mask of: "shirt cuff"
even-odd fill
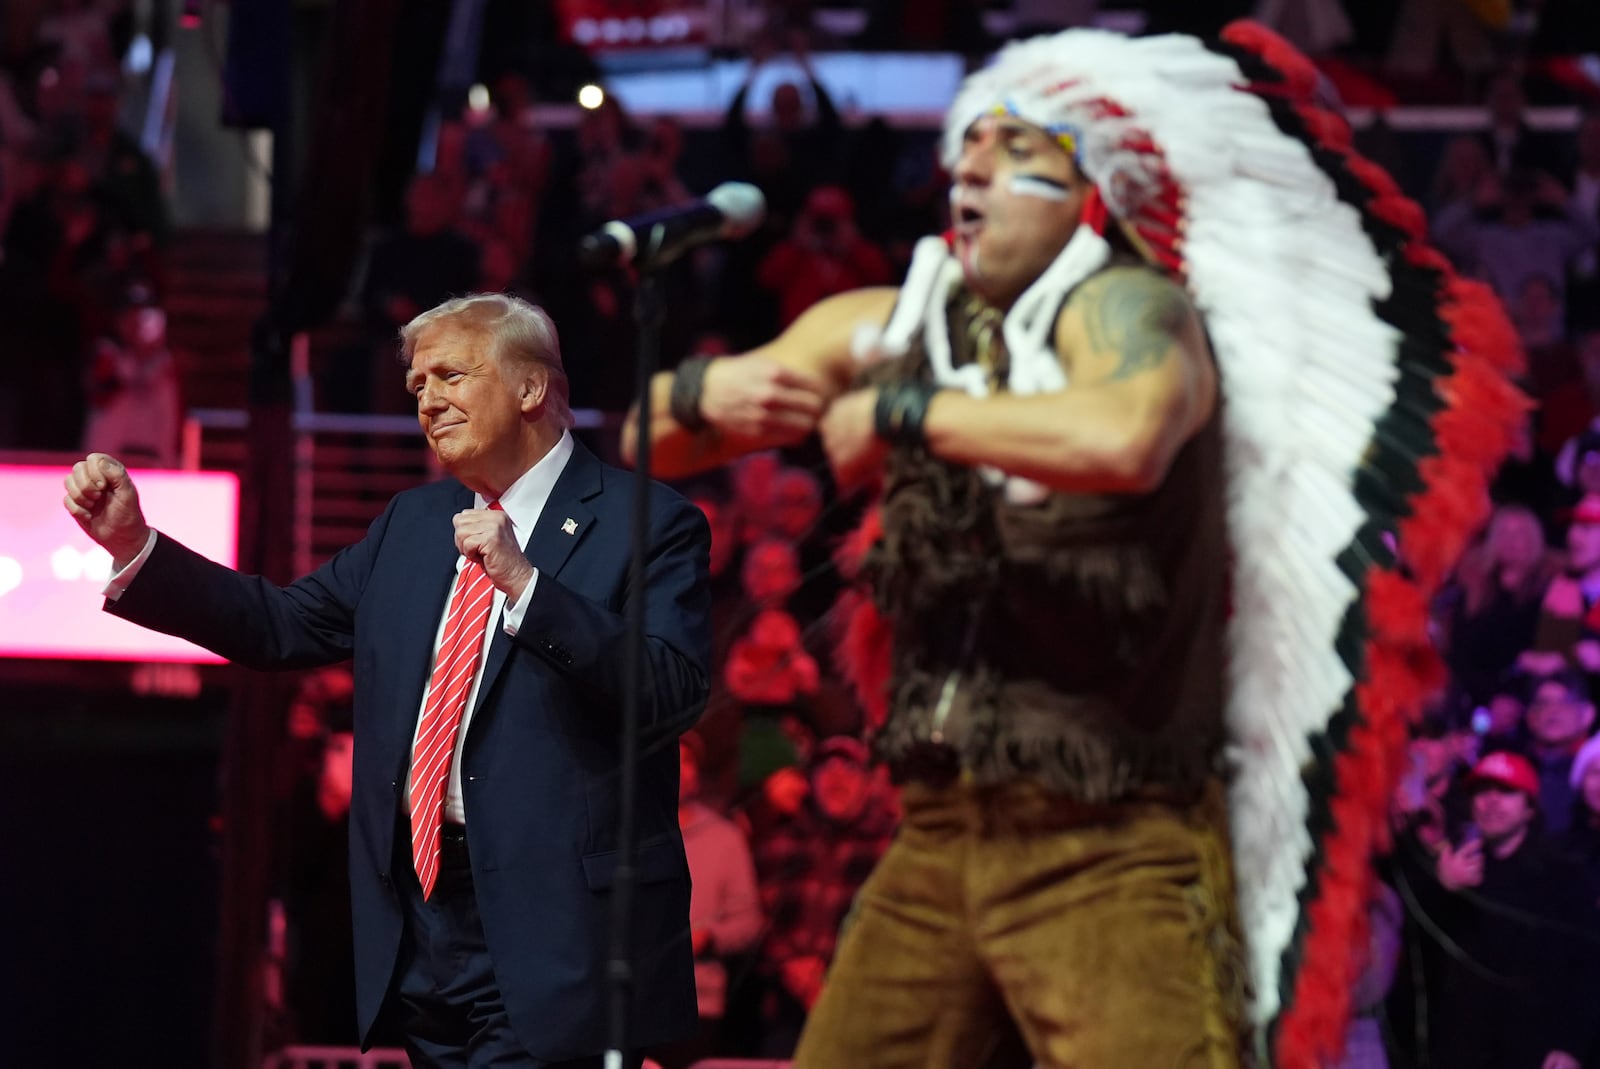
[[[539,576],[538,568],[534,568],[533,573],[523,592],[514,604],[508,603],[503,610],[502,622],[505,633],[511,637],[515,637],[519,630],[528,607]]]
[[[157,532],[152,529],[144,546],[137,556],[122,569],[113,575],[102,592],[104,597],[113,602],[117,601],[135,579],[152,552],[157,539]]]

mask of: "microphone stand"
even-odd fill
[[[630,1009],[635,984],[630,934],[635,873],[636,804],[640,705],[645,667],[645,570],[649,523],[649,498],[651,479],[650,387],[659,361],[660,333],[665,311],[657,269],[663,265],[653,262],[639,273],[635,297],[635,318],[638,329],[636,393],[638,401],[635,485],[632,514],[630,581],[631,596],[626,621],[625,666],[621,733],[620,800],[621,809],[618,836],[618,864],[614,872],[611,922],[610,960],[607,967],[609,1043],[603,1069],[625,1069]]]

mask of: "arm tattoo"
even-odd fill
[[[1184,299],[1171,283],[1142,271],[1118,271],[1104,277],[1091,288],[1085,287],[1085,322],[1091,346],[1098,352],[1117,354],[1117,363],[1106,381],[1124,380],[1158,367],[1172,357],[1188,317],[1188,308]]]

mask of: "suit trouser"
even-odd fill
[[[1234,905],[1221,787],[1187,807],[1148,801],[1090,807],[1025,783],[986,789],[963,785],[937,789],[913,781],[903,792],[904,821],[896,838],[861,892],[824,988],[795,1055],[798,1069],[960,1069],[984,1064],[1014,1021],[1040,1067],[1083,1069],[1197,1067],[1224,1069],[1241,1063],[1246,974]]]
[[[392,999],[407,1052],[416,1069],[601,1069],[601,1056],[552,1063],[532,1056],[512,1030],[494,972],[476,902],[466,838],[461,825],[444,825],[439,875],[432,895],[424,901],[409,855],[409,828],[396,844],[395,870],[407,918]]]

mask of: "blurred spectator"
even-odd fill
[[[1540,434],[1536,435],[1534,423],[1544,413],[1530,412],[1518,427],[1512,441],[1511,449],[1490,486],[1491,499],[1497,504],[1518,504],[1529,508],[1539,518],[1547,545],[1559,545],[1564,541],[1565,523],[1557,518],[1556,511],[1568,497],[1568,490],[1556,476],[1552,452],[1560,447],[1561,439],[1547,449]]]
[[[765,17],[762,33],[768,39],[793,41],[796,47],[803,47],[809,44],[814,28],[813,23],[816,0],[763,0],[761,5],[764,9]]]
[[[785,540],[774,538],[764,538],[751,545],[745,555],[741,572],[742,586],[748,604],[755,609],[784,608],[790,597],[799,589],[802,579],[798,566],[798,559],[794,546]]]
[[[445,175],[420,174],[413,177],[407,189],[404,224],[381,235],[371,247],[359,300],[365,334],[365,350],[348,358],[344,366],[336,368],[328,389],[330,406],[340,410],[367,411],[376,405],[382,411],[398,411],[407,399],[398,382],[393,360],[399,327],[424,310],[448,298],[472,292],[480,278],[480,248],[455,228],[459,205],[457,189]]]
[[[1575,215],[1600,222],[1600,111],[1588,110],[1583,116],[1574,139],[1575,165],[1566,183],[1572,192],[1571,205]],[[1571,285],[1572,291],[1570,324],[1574,333],[1597,326],[1595,309],[1600,308],[1600,245],[1592,245],[1574,261]]]
[[[747,115],[748,97],[753,83],[767,57],[763,51],[753,52],[745,79],[730,102],[722,123],[722,136],[735,165],[765,192],[771,224],[780,232],[788,226],[806,192],[821,182],[834,179],[843,135],[842,122],[831,96],[816,74],[807,50],[799,49],[793,55],[811,89],[813,114],[809,115],[799,84],[783,81],[773,91],[770,103],[770,122],[758,133],[753,132]]]
[[[1470,5],[1459,0],[1401,0],[1385,66],[1390,73],[1414,77],[1431,75],[1438,69],[1441,48],[1445,49],[1445,59],[1455,71],[1473,75],[1483,74],[1493,69],[1498,59],[1493,32],[1479,17]]]
[[[1577,795],[1573,774],[1576,757],[1588,738],[1594,724],[1595,709],[1586,679],[1581,673],[1569,669],[1540,681],[1534,689],[1525,713],[1529,754],[1537,771],[1539,808],[1544,815],[1545,832],[1556,837],[1564,835],[1570,824]]]
[[[1468,134],[1461,134],[1451,138],[1446,144],[1435,167],[1426,203],[1430,217],[1437,216],[1444,208],[1456,203],[1473,203],[1485,181],[1493,173],[1494,167],[1490,152],[1482,138]]]
[[[481,244],[479,281],[476,288],[480,291],[505,293],[523,298],[531,303],[539,303],[537,296],[527,280],[527,263],[518,256],[514,246],[511,242],[494,236]]]
[[[854,203],[846,189],[831,185],[815,188],[807,197],[801,213],[796,219],[790,234],[769,252],[759,267],[759,283],[777,296],[780,326],[787,326],[809,307],[828,296],[866,286],[887,284],[891,279],[888,262],[882,251],[861,235],[856,225]]]
[[[0,253],[3,253],[3,237],[7,229],[11,211],[19,196],[19,188],[30,184],[26,175],[35,135],[35,125],[19,105],[15,95],[11,73],[0,66]]]
[[[526,109],[525,88],[512,91],[509,99],[495,98],[495,119],[469,131],[462,146],[462,166],[466,180],[459,227],[464,234],[483,246],[493,239],[507,243],[518,261],[519,273],[531,254],[537,234],[541,204],[548,189],[552,149]],[[521,76],[505,75],[496,86],[524,86]]]
[[[1396,785],[1394,811],[1397,828],[1424,856],[1431,858],[1457,831],[1465,816],[1465,801],[1457,789],[1457,772],[1466,764],[1467,750],[1463,735],[1452,730],[1442,717],[1432,716],[1423,721],[1408,750],[1408,766]]]
[[[1474,706],[1491,700],[1503,675],[1532,644],[1536,635],[1544,595],[1559,571],[1559,556],[1545,545],[1542,528],[1534,512],[1520,505],[1502,505],[1494,512],[1482,541],[1463,556],[1454,579],[1442,598],[1445,607],[1443,627],[1439,639],[1454,681]]]
[[[806,1015],[820,993],[841,927],[856,893],[893,835],[893,817],[883,809],[867,764],[866,748],[853,738],[835,736],[820,743],[809,772],[810,796],[792,822],[775,828],[755,844],[757,872],[771,929],[762,951],[762,967],[772,986],[765,1055],[788,1057]]]
[[[488,121],[473,127],[467,137],[465,152],[468,173],[476,178],[485,175],[502,166],[522,180],[534,180],[541,184],[550,161],[550,145],[534,119],[530,89],[526,78],[517,71],[506,71],[494,77],[490,84],[490,102],[493,116]]]
[[[733,643],[725,670],[725,681],[729,692],[744,704],[774,707],[793,707],[816,693],[819,683],[817,662],[807,653],[801,642],[801,632],[793,617],[785,611],[768,608],[759,612],[752,621],[747,632]]]
[[[30,154],[18,175],[19,192],[0,249],[0,359],[12,381],[27,381],[26,400],[21,390],[0,391],[0,433],[13,448],[65,451],[81,447],[85,410],[85,347],[90,340],[77,313],[76,274],[101,220],[88,191],[87,171],[39,154]]]
[[[762,915],[752,856],[743,832],[730,821],[702,801],[701,769],[704,763],[704,748],[698,735],[691,733],[680,737],[679,819],[692,882],[690,914],[700,1026],[697,1036],[650,1053],[663,1069],[685,1069],[700,1059],[725,1052],[720,1036],[727,1003],[730,958],[736,960],[754,948],[762,933]]]
[[[1471,710],[1469,725],[1474,745],[1469,748],[1469,755],[1474,761],[1479,755],[1500,750],[1508,750],[1521,753],[1526,751],[1525,709],[1530,695],[1540,678],[1514,668],[1507,673],[1498,691],[1488,702]]]
[[[1329,52],[1349,42],[1353,35],[1353,28],[1339,0],[1259,0],[1255,7],[1254,18],[1268,26],[1306,53],[1314,56]]]
[[[1571,346],[1572,361],[1565,369],[1550,368],[1553,383],[1542,394],[1536,383],[1530,383],[1530,391],[1539,402],[1539,447],[1551,453],[1558,453],[1571,442],[1576,450],[1576,439],[1600,416],[1600,325],[1579,329]]]
[[[783,466],[782,460],[776,452],[766,451],[740,458],[732,467],[733,504],[739,516],[741,534],[748,542],[758,539],[765,526],[764,518],[770,509],[772,489]]]
[[[640,157],[640,188],[633,211],[648,212],[685,203],[693,197],[680,176],[684,145],[684,132],[678,120],[662,114],[652,121]]]
[[[712,669],[714,679],[720,678],[731,644],[747,625],[749,616],[745,606],[740,566],[741,539],[738,514],[723,497],[711,490],[701,489],[689,494],[707,519],[712,538],[709,567],[712,595],[712,618],[713,640]]]
[[[1519,170],[1532,172],[1537,175],[1560,175],[1566,170],[1566,154],[1563,137],[1534,130],[1526,122],[1526,98],[1520,76],[1513,72],[1503,72],[1488,80],[1484,96],[1489,125],[1480,137],[1497,172],[1506,177]]]
[[[37,26],[34,37],[39,44],[53,47],[59,60],[82,64],[89,71],[115,70],[116,64],[106,11],[94,0],[54,0],[53,10],[48,10]]]
[[[935,137],[920,131],[895,129],[884,116],[874,116],[853,132],[846,177],[862,232],[886,252],[896,277],[903,274],[912,248],[920,237],[945,229],[948,209],[947,181],[938,160]]]
[[[579,158],[576,182],[586,221],[597,223],[620,217],[621,213],[616,212],[618,172],[638,150],[640,141],[638,132],[619,100],[613,94],[606,94],[598,107],[581,110],[577,134]]]
[[[1362,967],[1351,994],[1351,1019],[1346,1030],[1344,1055],[1331,1069],[1388,1069],[1389,1061],[1383,1034],[1381,1019],[1385,999],[1394,981],[1399,956],[1404,913],[1402,904],[1394,889],[1376,880],[1368,910],[1368,939]]]
[[[1442,846],[1436,861],[1437,884],[1421,883],[1418,897],[1431,922],[1440,928],[1451,952],[1438,955],[1430,1033],[1434,1065],[1456,1069],[1504,1069],[1511,1066],[1580,1069],[1577,1052],[1586,1052],[1595,1032],[1591,998],[1595,968],[1593,949],[1572,938],[1586,919],[1580,874],[1537,833],[1539,781],[1533,766],[1519,755],[1498,751],[1479,760],[1468,780],[1473,821],[1458,842]]]
[[[832,534],[821,526],[825,513],[823,484],[811,471],[786,465],[780,468],[770,487],[767,509],[752,519],[769,536],[788,542],[795,547],[801,582],[786,603],[797,619],[808,629],[827,615],[833,607],[840,589],[837,567],[832,555]],[[829,651],[812,646],[813,653],[825,657]],[[848,731],[847,727],[839,726],[837,730]]]
[[[1541,674],[1551,674],[1563,665],[1575,665],[1592,674],[1600,672],[1600,639],[1588,617],[1592,606],[1600,599],[1600,495],[1590,493],[1584,497],[1573,511],[1567,533],[1566,571],[1550,583],[1542,605],[1539,626],[1533,646],[1519,660],[1528,670]],[[1600,451],[1584,454],[1586,459],[1579,465],[1581,473],[1600,466]]]
[[[175,469],[178,465],[182,417],[177,364],[167,341],[166,314],[148,284],[131,285],[115,317],[113,333],[96,341],[88,381],[89,413],[83,439],[83,450],[103,452],[125,458],[130,463]]]
[[[136,234],[148,235],[157,246],[165,245],[168,237],[168,214],[158,172],[137,141],[118,126],[118,115],[121,107],[120,82],[114,73],[92,74],[86,84],[82,112],[82,139],[74,149],[74,157],[85,166],[91,176],[94,194],[104,206],[111,220],[121,227]]]
[[[1592,494],[1600,494],[1600,427],[1592,420],[1579,433],[1563,444],[1554,462],[1554,472],[1567,489],[1566,496],[1571,501]]]
[[[1507,311],[1522,343],[1526,359],[1528,387],[1534,398],[1546,397],[1556,383],[1570,377],[1576,365],[1576,355],[1567,338],[1566,323],[1559,297],[1560,286],[1553,277],[1536,273],[1525,277],[1520,289],[1508,303]]]
[[[954,52],[969,55],[986,54],[994,49],[996,43],[983,25],[978,0],[869,0],[867,24],[854,44],[864,51],[919,51]]]
[[[1588,901],[1595,910],[1600,911],[1600,736],[1586,742],[1573,761],[1570,782],[1576,796],[1571,822],[1565,836],[1564,845],[1568,853],[1584,870]]]
[[[1513,303],[1530,276],[1543,276],[1559,287],[1557,297],[1562,321],[1565,315],[1564,281],[1570,263],[1600,239],[1600,224],[1574,213],[1565,188],[1553,177],[1518,168],[1502,181],[1486,177],[1474,203],[1457,202],[1441,210],[1433,226],[1439,246],[1465,271],[1486,278],[1504,302]]]
[[[479,248],[454,228],[457,193],[446,176],[420,173],[411,180],[407,191],[405,223],[401,229],[381,237],[372,250],[361,301],[370,321],[380,328],[383,337],[392,337],[401,325],[440,300],[469,291],[478,277]]]
[[[814,533],[823,508],[821,483],[809,472],[799,468],[787,467],[781,470],[772,488],[768,530],[774,536],[799,544]]]
[[[801,762],[801,748],[796,746],[794,730],[785,728],[786,719],[807,718],[810,704],[819,689],[818,663],[805,649],[800,628],[790,613],[770,607],[756,608],[748,628],[731,644],[722,678],[726,693],[738,712],[737,783],[740,794],[761,783],[777,769]],[[762,604],[751,601],[746,607]]]

